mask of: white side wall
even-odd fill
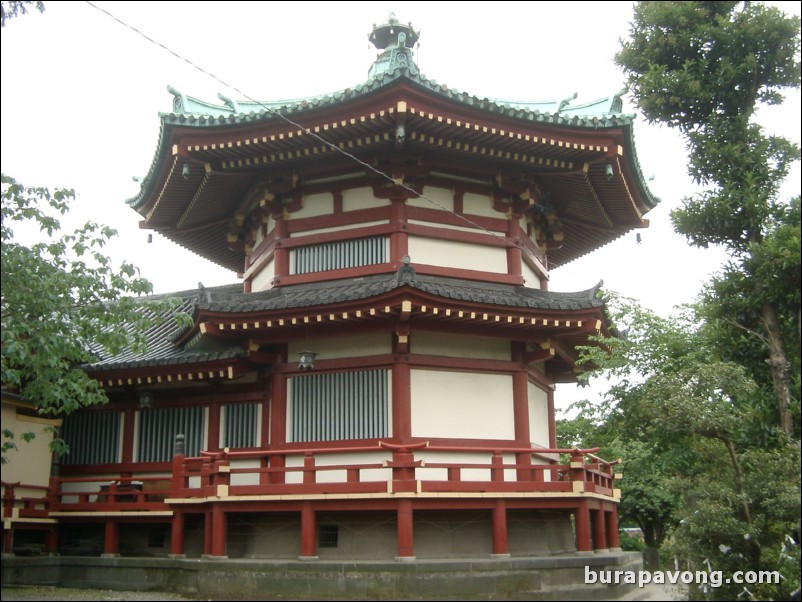
[[[506,251],[502,248],[415,236],[410,236],[408,241],[409,255],[413,264],[425,264],[439,266],[507,274],[507,262]]]
[[[418,437],[435,437],[481,439],[514,439],[513,392],[512,376],[504,374],[461,373],[452,371],[441,371],[413,369],[411,373],[411,409],[412,435]]]
[[[421,331],[414,331],[410,339],[412,353],[455,357],[481,359],[489,359],[507,361],[511,359],[511,349],[509,341],[496,338],[450,334],[446,336],[440,333]]]
[[[548,403],[548,393],[529,381],[528,387],[529,422],[531,442],[536,446],[549,447],[549,426]]]
[[[302,208],[298,211],[291,214],[289,219],[301,219],[310,217],[314,217],[322,215],[332,215],[334,208],[332,193],[320,193],[318,194],[305,195],[302,200]]]
[[[58,425],[60,421],[29,417],[17,413],[17,407],[4,401],[2,405],[2,428],[12,431],[17,449],[12,449],[4,454],[7,462],[2,469],[2,480],[7,482],[46,486],[49,482],[51,462],[51,453],[49,444],[52,439],[52,435],[45,431],[46,427]],[[22,438],[22,434],[31,432],[36,436],[27,443]],[[39,497],[35,493],[29,492],[24,494]],[[4,442],[9,440],[3,438]]]
[[[471,481],[488,482],[492,480],[491,468],[492,464],[492,456],[488,453],[448,452],[432,452],[424,450],[415,450],[415,460],[423,460],[423,466],[416,469],[416,478],[420,480],[441,481],[448,481],[448,468],[432,466],[434,464],[484,464],[488,468],[463,468],[460,472],[460,481]],[[504,469],[504,482],[510,482],[516,481],[516,469]],[[504,464],[514,464],[516,459],[514,454],[502,454],[502,460]]]
[[[437,187],[425,186],[422,192],[426,199],[421,197],[412,198],[407,200],[407,205],[430,209],[445,211],[454,211],[454,205],[453,194],[451,190]]]
[[[540,283],[540,279],[537,273],[531,268],[527,262],[522,261],[522,275],[525,281],[525,286],[530,288],[539,289],[541,288]]]
[[[368,187],[351,189],[343,191],[343,211],[353,211],[387,205],[391,202],[387,199],[379,199],[374,197],[372,189]]]
[[[275,274],[275,262],[271,259],[252,279],[252,293],[271,288],[271,284]]]
[[[289,362],[297,361],[299,352],[306,350],[315,351],[317,360],[332,359],[350,357],[363,357],[392,353],[391,336],[385,333],[374,333],[361,335],[347,336],[311,341],[294,341],[289,343],[288,350]]]
[[[493,201],[489,196],[472,193],[466,193],[463,197],[463,213],[495,218],[503,217],[503,214],[493,209]]]

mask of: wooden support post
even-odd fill
[[[411,396],[410,392],[411,382],[411,372],[409,364],[404,362],[397,362],[393,365],[392,374],[392,401],[393,423],[393,438],[399,442],[407,442],[411,437]]]
[[[607,550],[607,545],[606,526],[605,513],[603,509],[593,510],[592,516],[593,538],[593,550]]]
[[[314,455],[312,453],[308,453],[304,455],[304,460],[303,483],[306,484],[313,484],[316,482],[315,459]]]
[[[111,557],[118,556],[119,544],[119,525],[116,521],[110,520],[105,521],[104,550],[102,556],[107,557]]]
[[[271,411],[272,415],[270,443],[271,447],[282,447],[286,441],[287,392],[287,377],[282,374],[274,374],[272,378],[272,388]],[[270,467],[281,469],[286,466],[285,455],[270,455]],[[285,482],[285,473],[281,470],[268,474],[268,481],[272,484],[280,484]]]
[[[204,514],[204,538],[203,555],[208,556],[212,554],[212,512],[207,510]]]
[[[316,559],[316,514],[310,501],[305,501],[302,506],[301,513],[301,552],[300,557],[303,559]]]
[[[398,501],[397,516],[397,540],[398,560],[410,560],[414,559],[413,520],[413,512],[411,499],[401,499]]]
[[[211,527],[211,547],[210,556],[216,558],[226,558],[226,557],[227,517],[220,503],[215,503],[212,508]]]
[[[614,505],[612,510],[605,512],[606,522],[607,547],[612,550],[620,550],[619,536],[618,515],[617,517],[618,506]]]
[[[497,499],[491,515],[492,527],[492,535],[493,555],[497,556],[502,555],[509,556],[507,530],[506,502],[502,499]]]
[[[9,525],[9,527],[3,529],[3,555],[13,555],[13,538],[14,530],[12,525]]]
[[[184,557],[185,535],[185,514],[181,511],[175,511],[172,518],[170,545],[170,557]]]
[[[399,229],[394,229],[390,236],[390,261],[393,263],[398,263],[402,261],[403,257],[409,254],[408,249],[408,235],[405,230],[407,223],[407,208],[405,199],[391,199],[391,222],[394,227]]]
[[[592,552],[590,525],[590,514],[587,500],[584,499],[580,501],[575,513],[576,545],[578,552]]]
[[[45,553],[49,555],[56,555],[58,552],[58,530],[57,526],[53,526],[48,529],[45,535]]]

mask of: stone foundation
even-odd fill
[[[223,560],[164,558],[4,557],[2,561],[2,585],[22,584],[55,585],[69,587],[149,591],[171,591],[210,599],[231,600],[274,598],[328,600],[342,599],[359,600],[583,600],[614,599],[628,593],[634,586],[584,585],[585,566],[589,566],[595,570],[641,570],[641,555],[630,551],[587,554],[568,554],[545,557],[483,558],[472,559],[396,561],[361,561],[341,562],[326,560],[285,561],[245,559],[241,560]]]

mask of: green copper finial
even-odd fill
[[[414,29],[411,23],[405,24],[400,23],[394,13],[390,13],[386,23],[374,27],[369,37],[369,41],[381,52],[369,71],[369,78],[385,73],[389,73],[398,68],[407,69],[412,73],[417,74],[418,70],[413,58],[412,49],[419,39],[419,32]]]

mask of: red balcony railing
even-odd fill
[[[174,456],[171,474],[141,476],[52,478],[50,488],[41,487],[41,498],[24,498],[15,496],[15,484],[4,484],[4,514],[13,506],[31,515],[47,516],[48,512],[170,510],[170,499],[188,501],[223,496],[412,492],[433,493],[487,493],[534,492],[562,494],[592,493],[613,498],[614,494],[614,464],[594,455],[597,449],[551,449],[531,447],[499,447],[415,444],[403,445],[379,441],[379,445],[334,448],[312,446],[300,449],[204,452],[198,457]],[[533,458],[546,458],[545,463],[533,463]],[[554,461],[560,455],[564,461]]]

